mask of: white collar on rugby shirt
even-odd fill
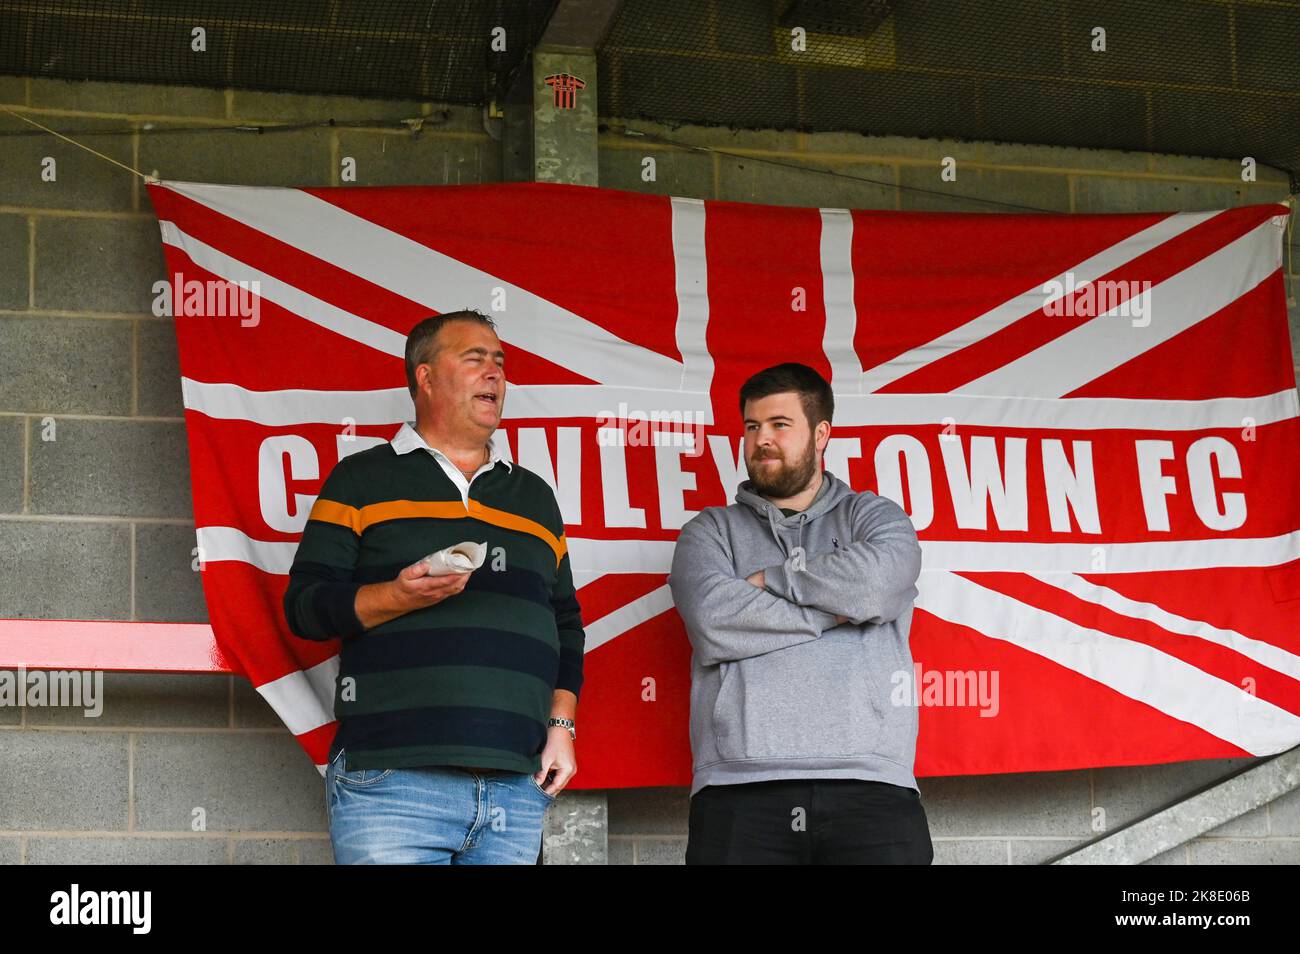
[[[444,460],[459,472],[454,463],[442,452],[428,444],[415,428],[415,421],[404,422],[390,443],[397,454],[404,454],[416,449],[423,448],[435,456],[440,462]],[[495,431],[488,443],[490,450],[490,457],[484,468],[499,461],[505,463],[509,471],[514,467],[509,460],[501,456],[495,443]]]

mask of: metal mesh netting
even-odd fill
[[[558,0],[386,0],[380,4],[331,0],[0,0],[0,73],[88,80],[169,84],[424,100],[475,105],[503,95],[506,83],[543,30]],[[493,29],[503,29],[506,49],[492,49]],[[202,28],[205,50],[193,50],[195,28]]]
[[[1016,142],[1161,152],[1239,159],[1248,156],[1292,174],[1300,167],[1300,0],[1222,2],[1181,0],[731,0],[626,0],[601,49],[598,82],[601,115],[730,126]],[[796,27],[805,30],[805,49],[792,50]]]
[[[753,128],[833,131],[1138,150],[1240,159],[1249,156],[1296,176],[1300,164],[1300,0],[841,0],[624,0],[597,54],[600,115]],[[397,0],[371,5],[343,0],[20,0],[0,0],[0,73],[53,77],[427,100],[470,105],[503,99],[528,50],[538,41],[560,0]],[[204,28],[206,51],[191,50],[193,28]],[[491,49],[494,26],[505,29],[506,50]],[[803,31],[804,48],[792,49],[796,29]]]

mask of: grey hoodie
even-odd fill
[[[876,780],[917,789],[913,771],[917,725],[915,705],[891,705],[891,692],[900,679],[914,679],[908,638],[922,554],[907,512],[890,499],[854,490],[825,470],[822,485],[810,507],[787,518],[744,480],[732,506],[706,508],[684,526],[677,541],[668,582],[693,648],[690,723],[693,764],[692,796],[704,786],[786,778],[843,778]],[[746,582],[746,576],[763,569],[765,589]]]

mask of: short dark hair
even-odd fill
[[[495,324],[490,318],[474,310],[461,310],[422,319],[408,334],[405,349],[405,367],[409,390],[414,401],[418,391],[416,369],[419,364],[431,362],[435,359],[440,346],[435,345],[438,333],[445,324],[452,321],[476,321],[495,330]]]
[[[815,369],[800,363],[789,362],[767,368],[749,377],[741,387],[739,407],[743,418],[746,402],[781,393],[797,392],[811,431],[816,429],[817,424],[824,420],[829,423],[833,420],[834,402],[831,386]]]

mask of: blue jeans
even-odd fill
[[[395,769],[344,769],[344,750],[327,767],[325,782],[331,840],[336,864],[536,864],[540,851],[543,816],[556,797],[545,793],[529,773],[471,770],[445,766]]]

